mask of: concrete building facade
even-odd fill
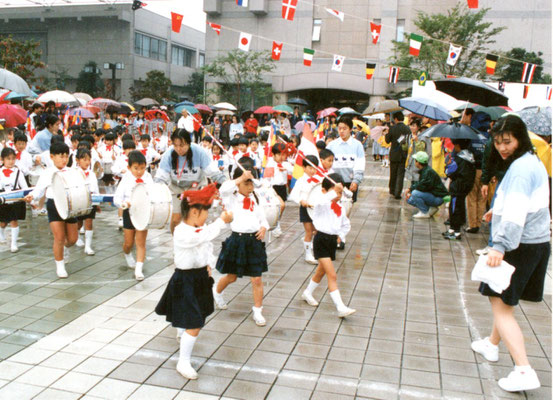
[[[403,33],[416,31],[414,24],[418,10],[430,14],[446,12],[457,4],[458,0],[433,1],[429,0],[298,0],[294,20],[288,21],[282,18],[282,0],[249,0],[249,7],[239,7],[234,0],[204,0],[204,10],[207,14],[207,20],[224,26],[220,36],[208,28],[206,36],[206,63],[210,62],[219,55],[237,47],[240,30],[253,34],[250,50],[271,50],[273,40],[285,43],[274,73],[264,77],[266,82],[272,85],[275,103],[283,103],[289,97],[298,95],[315,99],[323,93],[330,93],[336,101],[342,100],[351,104],[377,100],[394,90],[399,91],[411,85],[399,83],[394,86],[388,83],[388,61],[393,52],[392,40],[403,37]],[[545,72],[551,71],[551,2],[544,0],[533,0],[532,4],[515,0],[489,0],[482,6],[491,7],[487,19],[495,25],[508,27],[498,38],[495,49],[508,50],[514,47],[523,47],[530,51],[542,51],[546,61]],[[372,43],[369,21],[382,24],[380,40],[376,45]],[[332,72],[333,53],[346,57],[342,72]],[[316,50],[311,68],[303,65],[303,47]],[[376,62],[377,68],[373,79],[367,80],[365,76],[365,62]],[[343,22],[327,12],[325,8],[336,9],[347,14]],[[211,78],[211,84],[218,81]]]
[[[130,4],[108,5],[104,3],[99,5],[3,8],[0,21],[0,35],[12,34],[16,39],[34,39],[40,42],[46,68],[38,73],[54,78],[53,72],[67,69],[67,74],[72,77],[66,90],[73,91],[76,85],[76,78],[88,61],[95,61],[102,71],[102,79],[112,78],[112,71],[103,69],[105,63],[124,63],[124,69],[116,70],[115,97],[122,100],[130,100],[129,89],[147,77],[146,73],[152,70],[161,70],[171,79],[176,93],[183,95],[183,89],[192,73],[205,62],[205,33],[183,25],[179,34],[171,31],[171,20],[145,9],[132,11]]]

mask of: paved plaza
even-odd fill
[[[0,399],[156,399],[272,399],[298,400],[387,399],[551,399],[551,270],[547,277],[546,301],[537,304],[524,302],[516,310],[532,366],[536,369],[543,387],[535,391],[517,394],[504,393],[497,385],[497,379],[509,374],[513,362],[502,343],[498,363],[489,363],[470,349],[471,340],[489,335],[492,313],[487,299],[477,292],[478,283],[469,280],[476,258],[474,251],[486,245],[487,231],[470,235],[455,243],[441,238],[447,213],[443,208],[432,220],[412,221],[413,208],[387,195],[388,169],[369,161],[358,201],[351,215],[352,228],[344,251],[337,253],[338,282],[345,304],[357,309],[356,315],[339,320],[324,283],[314,293],[321,306],[312,308],[299,298],[315,267],[303,262],[302,226],[298,221],[298,207],[289,203],[282,220],[283,235],[268,244],[269,272],[264,274],[266,327],[257,327],[251,317],[252,294],[248,279],[239,280],[224,292],[230,308],[214,312],[194,347],[192,363],[199,373],[198,381],[185,380],[175,370],[179,350],[174,329],[153,311],[173,270],[171,236],[167,230],[150,230],[144,282],[136,282],[121,253],[122,235],[117,229],[116,211],[106,206],[96,219],[93,245],[96,256],[85,256],[81,248],[70,248],[69,279],[58,280],[51,252],[52,239],[45,217],[29,218],[22,224],[20,253],[12,254],[5,244],[0,249]],[[227,229],[215,241],[217,247],[228,234]]]

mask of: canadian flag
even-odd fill
[[[207,22],[212,29],[218,34],[216,35],[220,35],[221,29],[221,25],[210,22]]]
[[[248,33],[242,32],[241,31],[240,35],[238,47],[241,50],[248,52],[250,46],[252,35]]]
[[[282,53],[283,43],[280,43],[273,41],[272,54],[272,59],[276,61],[279,61],[281,53]]]
[[[297,7],[297,4],[298,0],[282,0],[282,18],[286,20],[293,21],[295,15],[295,11]]]
[[[341,20],[343,23],[344,17],[344,13],[340,11],[333,9],[326,8],[326,10],[327,12]]]
[[[373,23],[374,22],[370,22],[370,31],[372,38],[372,40],[373,44],[377,44],[379,40],[380,36],[381,28],[383,26]]]
[[[172,12],[171,11],[172,27],[172,31],[178,33],[180,32],[183,19],[183,15]]]

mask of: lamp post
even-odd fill
[[[115,99],[115,86],[116,74],[116,70],[123,70],[126,68],[125,67],[124,63],[117,62],[119,63],[104,63],[104,69],[113,71],[112,72],[111,84],[112,86],[112,99]]]

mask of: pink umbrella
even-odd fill
[[[271,114],[276,111],[270,106],[263,106],[254,111],[254,114]]]
[[[89,110],[89,109],[82,107],[77,107],[79,108],[74,108],[69,110],[69,115],[73,115],[71,116],[77,115],[83,118],[94,118],[94,113]]]
[[[318,112],[317,114],[319,118],[323,118],[329,116],[337,111],[338,111],[338,109],[334,107],[329,107]]]
[[[297,122],[294,127],[295,130],[299,132],[303,132],[304,127],[306,123],[310,126],[312,132],[313,131],[316,129],[316,126],[314,122],[310,121],[302,121],[304,120]]]
[[[17,105],[6,104],[2,104],[0,107],[0,119],[6,120],[5,127],[15,127],[25,123],[27,119],[27,112],[21,107]]]
[[[121,104],[113,100],[104,98],[95,98],[87,103],[87,105],[90,105],[95,106],[103,110],[105,110],[110,106],[119,108]]]
[[[203,104],[198,104],[194,105],[194,107],[201,112],[203,112],[211,114],[212,112],[211,108],[207,105]]]

